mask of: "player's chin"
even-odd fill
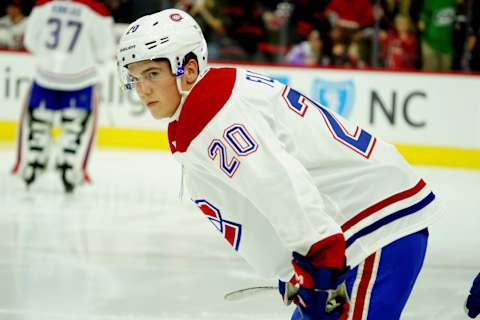
[[[156,120],[160,120],[166,118],[166,116],[162,115],[153,115],[153,118]]]
[[[150,113],[154,119],[158,120],[163,119],[167,117],[167,115],[165,115],[165,113],[160,110],[149,109]]]

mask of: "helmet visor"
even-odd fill
[[[125,90],[129,91],[134,89],[138,80],[138,79],[133,76],[129,73],[128,68],[118,65],[117,70],[121,86],[123,90]]]

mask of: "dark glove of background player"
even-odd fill
[[[480,273],[479,273],[474,280],[473,284],[470,290],[470,293],[467,299],[466,304],[467,313],[469,317],[473,319],[473,318],[477,317],[480,313]]]

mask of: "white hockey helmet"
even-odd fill
[[[170,62],[171,70],[177,77],[183,75],[183,65],[185,56],[191,52],[195,54],[197,58],[199,67],[199,73],[202,74],[207,67],[208,53],[207,44],[203,36],[201,29],[195,20],[186,12],[176,9],[167,9],[157,13],[145,16],[138,19],[130,25],[120,39],[117,54],[117,61],[120,71],[120,75],[125,88],[132,89],[133,87],[127,68],[129,64],[140,61],[147,60],[152,60],[160,58],[166,58]]]

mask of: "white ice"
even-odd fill
[[[52,173],[44,176],[28,191],[19,179],[9,174],[14,161],[14,149],[1,148],[0,155],[0,320],[82,320],[225,319],[289,319],[292,309],[283,306],[276,292],[269,292],[237,302],[224,301],[224,294],[230,291],[251,286],[276,285],[276,280],[261,278],[235,253],[187,198],[179,202],[180,168],[168,153],[96,149],[89,168],[94,184],[79,189],[72,196],[64,194],[58,177]],[[474,275],[480,271],[480,226],[479,197],[480,171],[417,167],[418,172],[427,180],[444,203],[445,213],[442,219],[430,228],[430,245],[425,265],[402,319],[468,319],[463,311],[463,303]]]

